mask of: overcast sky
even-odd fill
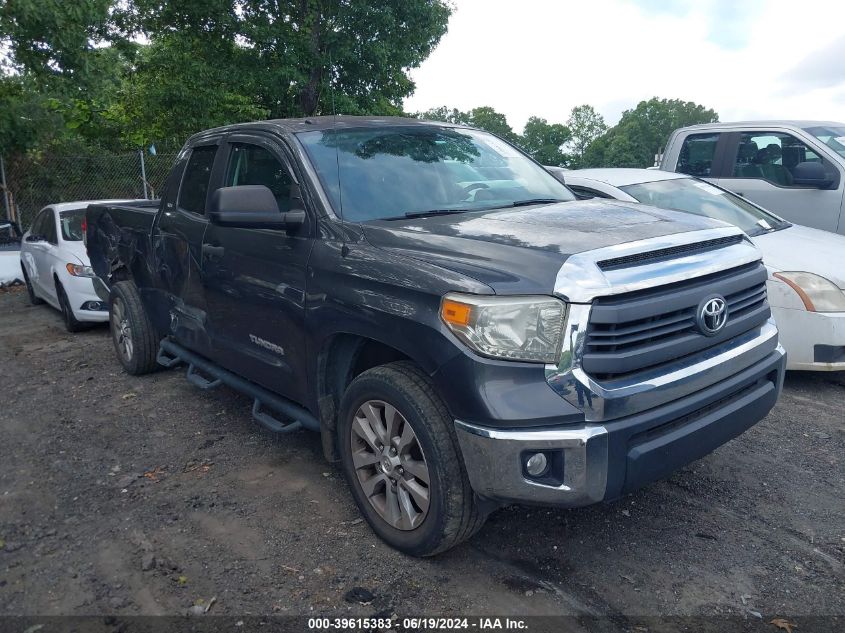
[[[797,118],[845,121],[845,2],[838,0],[452,0],[456,8],[446,34],[432,55],[412,75],[417,85],[416,93],[404,102],[410,113],[444,105],[465,110],[486,104],[507,115],[509,123],[519,132],[529,116],[537,115],[554,122],[565,122],[572,107],[589,102],[613,125],[624,110],[654,96],[695,101],[718,111],[721,120]]]

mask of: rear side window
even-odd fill
[[[198,214],[204,214],[205,210],[211,172],[217,148],[216,146],[201,146],[193,149],[189,158],[179,193],[178,206],[182,209]]]
[[[686,137],[680,151],[677,166],[675,171],[699,177],[707,177],[711,175],[713,161],[717,144],[720,136],[719,132],[707,134],[693,134]]]

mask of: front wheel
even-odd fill
[[[157,355],[160,339],[146,312],[135,284],[130,281],[120,281],[111,288],[109,321],[111,334],[118,359],[127,373],[137,375],[149,373],[158,368]]]
[[[350,384],[341,402],[338,439],[344,473],[360,510],[374,531],[392,547],[414,556],[430,556],[444,551],[467,539],[479,529],[486,518],[469,483],[462,461],[452,420],[428,377],[412,363],[403,361],[377,367],[362,373]]]
[[[60,283],[56,280],[56,293],[66,330],[71,333],[79,332],[85,328],[84,324],[77,320],[73,312],[66,292]]]

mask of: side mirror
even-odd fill
[[[832,180],[822,164],[818,162],[813,162],[807,161],[796,164],[793,170],[793,184],[796,185],[824,189],[831,185]]]
[[[31,234],[26,237],[26,242],[31,243],[35,243],[44,241],[44,238],[42,236],[35,234]]]
[[[256,228],[289,230],[302,225],[305,221],[305,211],[296,209],[285,213],[280,212],[276,199],[268,187],[261,185],[243,185],[217,189],[212,196],[209,212],[209,220],[216,225],[237,228]]]

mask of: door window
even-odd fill
[[[231,149],[225,182],[225,186],[262,185],[268,187],[276,199],[281,213],[290,210],[290,200],[292,180],[288,170],[276,156],[262,146],[244,143],[233,143]]]
[[[48,211],[41,211],[36,217],[32,224],[30,228],[30,234],[41,238],[45,238],[45,219],[48,215]]]
[[[732,177],[761,179],[782,187],[793,187],[793,172],[796,165],[803,162],[819,162],[829,169],[820,155],[804,143],[790,134],[777,132],[747,132],[741,134]]]
[[[42,227],[43,234],[47,242],[53,244],[57,244],[57,233],[55,217],[53,212],[49,210],[44,216]]]
[[[699,177],[710,177],[716,148],[720,135],[719,133],[710,133],[708,134],[693,134],[686,137],[680,151],[676,171]]]
[[[211,173],[217,148],[216,146],[202,146],[193,148],[184,175],[179,193],[178,206],[182,209],[201,215],[205,213],[206,203]]]

